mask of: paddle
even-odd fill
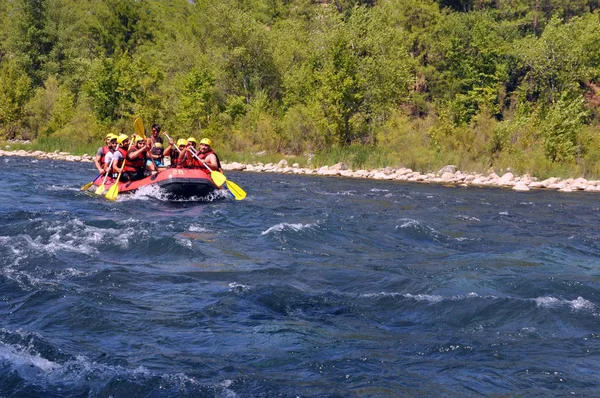
[[[80,190],[85,190],[89,189],[102,174],[101,172],[94,180],[87,184],[83,186],[82,186]]]
[[[136,132],[137,135],[142,137],[145,141],[146,138],[144,130],[144,126],[141,117],[137,117],[134,122],[134,128]]]
[[[114,156],[113,155],[109,164],[108,169],[101,185],[97,188],[95,192],[97,195],[101,195],[104,192],[105,188],[104,186],[112,166],[114,160]],[[119,146],[118,144],[115,151],[118,150]]]
[[[192,151],[192,155],[204,165],[210,172],[211,179],[212,179],[215,184],[216,185],[220,187],[221,186],[226,182],[226,178],[224,174],[223,174],[218,171],[213,170],[201,159],[197,156],[197,152],[194,148],[190,146],[190,148]]]
[[[118,187],[119,181],[121,176],[126,162],[126,157],[123,162],[123,164],[116,179],[114,183],[109,189],[105,196],[108,199],[114,201],[117,197],[119,192],[118,191]]]
[[[227,179],[225,175],[217,171],[212,170],[204,161],[197,156],[194,148],[191,146],[193,156],[201,162],[205,167],[211,171],[211,177],[217,186],[225,184],[227,188],[233,195],[236,200],[243,200],[246,196],[246,192],[238,185]],[[218,181],[214,179],[217,177]]]

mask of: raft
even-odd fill
[[[118,190],[119,194],[132,193],[145,186],[158,186],[170,197],[175,199],[197,197],[204,197],[219,189],[212,180],[209,173],[202,169],[169,168],[161,170],[157,173],[146,177],[140,180],[127,182],[119,182],[119,186]],[[108,178],[104,185],[107,192],[114,183],[115,180]],[[99,178],[94,182],[94,186],[98,187],[102,184],[103,178]]]

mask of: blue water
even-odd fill
[[[119,197],[115,203],[78,189],[95,177],[94,167],[86,164],[8,157],[0,158],[0,397],[273,397],[331,397],[598,396],[600,389],[600,243],[598,194],[535,191],[520,193],[497,189],[462,188],[354,179],[231,172],[226,175],[249,193],[243,202],[224,197],[169,203],[157,189]]]

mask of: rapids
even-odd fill
[[[226,195],[170,203],[157,188],[120,196],[115,203],[78,189],[96,176],[92,165],[3,156],[0,165],[0,397],[157,397],[354,396],[358,397],[435,396],[595,396],[600,390],[600,261],[599,204],[597,194],[532,191],[523,193],[491,188],[454,188],[419,184],[324,177],[227,172],[227,177],[248,191],[245,201],[235,201]]]

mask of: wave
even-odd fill
[[[182,372],[166,373],[153,372],[145,366],[102,363],[91,359],[87,356],[66,354],[46,341],[36,333],[18,331],[14,332],[1,328],[0,333],[0,379],[5,378],[7,372],[11,374],[15,390],[24,382],[26,386],[39,386],[35,390],[59,391],[66,396],[83,389],[89,392],[88,396],[101,395],[116,388],[120,391],[118,384],[124,386],[133,383],[146,389],[164,393],[175,393],[179,391],[198,392],[209,390],[227,396],[235,396],[234,391],[230,390],[233,380],[225,379],[207,384],[196,378]],[[102,354],[103,362],[111,360]],[[15,375],[22,381],[15,384]],[[11,388],[6,384],[3,388]]]
[[[572,300],[558,299],[554,297],[539,297],[534,299],[533,299],[538,306],[543,307],[553,307],[568,306],[575,310],[597,310],[598,306],[582,297]]]
[[[312,228],[318,225],[317,223],[306,224],[296,223],[295,224],[289,223],[280,223],[269,228],[261,233],[261,235],[267,235],[273,232],[292,231],[296,232],[299,231]]]
[[[431,240],[437,243],[446,244],[451,244],[456,242],[473,241],[477,241],[477,238],[457,237],[453,237],[443,234],[431,227],[422,223],[417,220],[406,218],[398,220],[402,223],[395,226],[396,230],[404,231],[410,237],[419,241],[426,240]]]
[[[566,306],[570,307],[574,310],[589,311],[598,311],[598,306],[592,302],[581,297],[571,300],[557,298],[548,296],[533,298],[501,297],[490,295],[482,296],[474,292],[459,295],[447,296],[427,294],[417,294],[393,292],[381,292],[377,293],[369,293],[361,294],[360,297],[365,298],[396,297],[400,297],[417,301],[421,301],[433,304],[440,303],[446,301],[456,301],[476,299],[495,300],[507,300],[523,302],[534,302],[538,307],[557,308],[562,306]]]

